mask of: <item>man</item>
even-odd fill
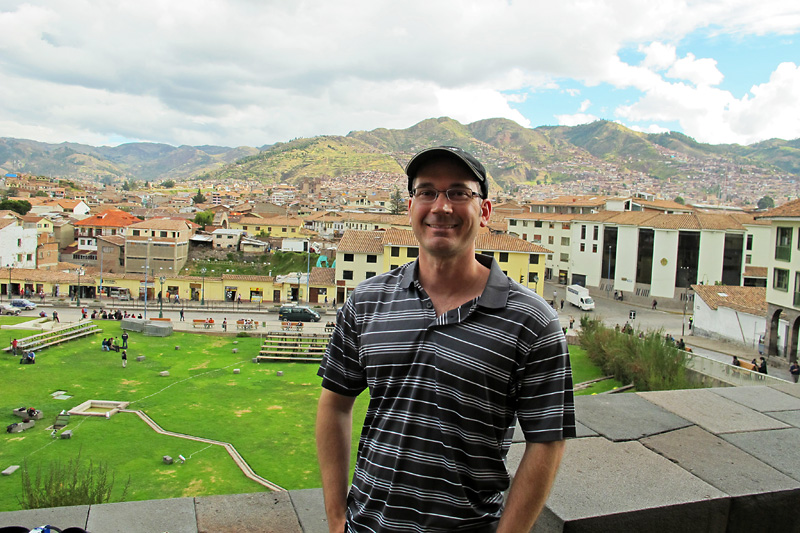
[[[122,348],[127,350],[128,346],[128,342],[129,336],[127,332],[128,331],[123,330],[123,332],[121,336],[122,340]]]
[[[323,379],[317,419],[317,447],[330,532],[442,532],[529,531],[544,505],[563,453],[564,439],[575,435],[572,381],[566,344],[556,313],[542,298],[508,278],[490,257],[475,254],[475,234],[488,223],[491,212],[485,169],[474,157],[457,148],[441,147],[421,151],[406,167],[410,195],[409,218],[419,245],[418,260],[361,283],[343,306],[319,372]],[[370,403],[363,427],[352,488],[348,489],[352,410],[356,395],[369,387]],[[528,443],[504,507],[502,492],[510,485],[505,460],[517,416]]]
[[[14,338],[11,343],[12,351],[14,356],[16,356],[18,353],[18,340],[15,338]]]
[[[797,361],[794,361],[790,366],[790,374],[792,378],[795,383],[798,383],[798,379],[800,378],[800,366]]]

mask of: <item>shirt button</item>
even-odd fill
[[[431,302],[427,302],[426,305],[427,308],[429,309],[433,307],[433,306]]]

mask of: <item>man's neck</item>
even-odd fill
[[[490,270],[477,261],[473,252],[468,255],[443,259],[421,255],[418,262],[418,280],[433,301],[437,316],[476,298],[482,293],[488,279]]]

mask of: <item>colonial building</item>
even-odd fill
[[[177,219],[151,219],[130,225],[125,236],[125,271],[129,273],[144,273],[146,268],[157,276],[162,275],[174,275],[180,272],[186,262],[188,255],[189,240],[194,232],[193,224],[187,220]]]

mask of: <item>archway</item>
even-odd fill
[[[780,318],[783,309],[777,308],[769,319],[768,324],[767,337],[766,341],[767,347],[767,356],[778,356],[778,337]]]

